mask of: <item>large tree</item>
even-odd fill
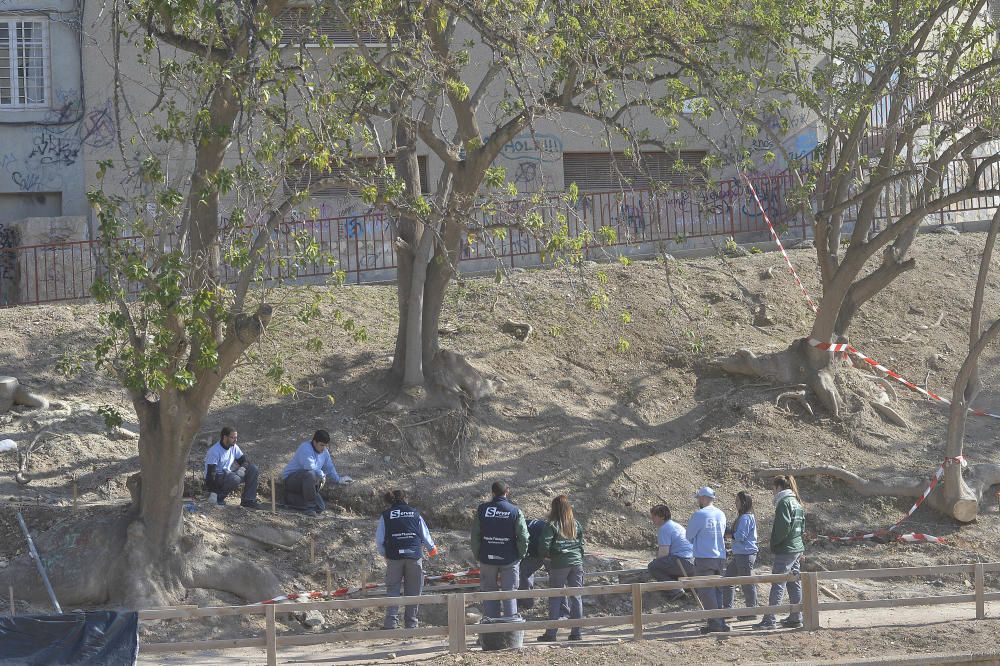
[[[824,406],[836,416],[844,409],[835,380],[838,364],[827,344],[848,342],[850,326],[858,310],[903,273],[916,267],[908,252],[922,223],[930,216],[961,210],[966,202],[1000,195],[999,157],[991,145],[998,138],[1000,53],[986,0],[921,0],[860,2],[827,0],[817,3],[787,5],[787,23],[750,25],[748,29],[765,45],[750,53],[755,60],[714,79],[712,86],[726,111],[752,136],[767,134],[786,158],[799,185],[792,201],[812,224],[823,293],[807,340],[798,341],[784,353],[759,357],[744,349],[724,365],[733,371],[808,383]],[[765,121],[803,108],[815,117],[825,140],[811,156],[793,156],[782,148],[781,124]]]

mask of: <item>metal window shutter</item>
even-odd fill
[[[564,179],[565,184],[574,183],[582,191],[609,190],[623,188],[649,188],[651,181],[677,186],[684,185],[691,180],[692,172],[698,172],[706,151],[679,151],[678,153],[646,152],[641,153],[642,166],[637,166],[633,159],[620,152],[580,153],[563,153]],[[674,167],[679,159],[684,164],[684,170],[679,170]]]
[[[280,13],[275,19],[276,25],[282,29],[283,35],[281,40],[282,44],[293,44],[302,42],[304,38],[307,43],[317,42],[319,37],[326,37],[334,44],[352,45],[356,43],[354,32],[338,22],[337,18],[326,12],[314,19],[314,10],[310,8],[289,8]],[[367,44],[374,44],[383,41],[373,34],[362,34],[363,41]]]

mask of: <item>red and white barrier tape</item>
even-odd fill
[[[302,603],[316,601],[339,599],[364,591],[381,587],[383,583],[370,583],[363,586],[353,587],[344,587],[329,591],[316,590],[291,593],[260,602],[258,604],[274,604],[286,602],[293,602]],[[478,568],[472,568],[465,571],[425,577],[425,583],[478,583],[480,571]]]
[[[818,307],[806,289],[792,263],[768,214],[759,197],[757,192],[752,183],[743,171],[739,172],[749,188],[752,195],[758,207],[761,212],[771,234],[783,256],[790,273],[791,273],[814,314],[818,311]]]

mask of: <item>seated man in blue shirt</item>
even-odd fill
[[[285,492],[285,503],[291,507],[304,510],[307,516],[314,516],[325,509],[325,502],[318,491],[328,479],[338,484],[348,484],[353,482],[350,476],[339,476],[327,448],[330,442],[330,434],[322,429],[316,431],[311,441],[301,443],[291,461],[287,464],[282,473]]]
[[[257,510],[260,506],[256,498],[259,479],[259,472],[257,467],[249,462],[237,443],[238,433],[236,429],[227,426],[222,429],[219,441],[213,444],[207,451],[204,464],[205,486],[209,493],[209,499],[220,506],[225,505],[226,496],[240,486],[244,485],[241,502],[241,506]]]
[[[693,551],[691,543],[687,540],[684,528],[671,519],[671,512],[668,506],[662,504],[651,507],[650,515],[654,524],[658,529],[658,544],[657,557],[649,563],[648,569],[653,578],[658,581],[675,581],[682,577],[690,576],[694,569]],[[684,594],[683,590],[675,590],[667,594],[670,600],[680,599]]]

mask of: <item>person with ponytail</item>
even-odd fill
[[[543,532],[539,549],[540,553],[551,560],[549,571],[549,588],[578,587],[583,587],[583,562],[584,552],[583,529],[579,522],[575,520],[572,507],[566,495],[559,495],[552,500],[548,523]],[[581,619],[583,615],[581,594],[568,597],[570,615],[570,619]],[[549,597],[549,620],[559,620],[561,606],[568,601],[566,597]],[[541,642],[554,642],[557,637],[557,629],[550,629],[536,639]],[[581,627],[572,627],[568,640],[582,640]]]
[[[804,550],[803,534],[804,530],[804,511],[799,499],[797,486],[792,476],[778,476],[773,479],[773,486],[775,510],[770,541],[770,546],[773,556],[772,574],[799,574],[801,561]],[[801,604],[802,594],[801,582],[797,578],[785,583],[773,583],[770,592],[768,606],[776,606],[782,604],[785,588],[787,587],[790,604]],[[800,628],[802,624],[801,612],[794,612],[781,621],[781,626],[788,628]],[[761,622],[752,626],[758,630],[771,630],[777,627],[776,618],[772,613],[764,616]]]
[[[758,538],[756,521],[753,511],[753,501],[748,492],[740,491],[737,495],[737,507],[738,515],[731,529],[732,543],[732,556],[724,572],[724,577],[745,576],[752,576],[758,550],[757,542]],[[757,592],[755,584],[741,585],[746,608],[753,608],[757,606]],[[734,608],[735,586],[723,587],[723,608]],[[746,615],[736,618],[741,621],[754,619],[755,615]]]
[[[425,521],[417,510],[407,504],[404,490],[393,489],[384,494],[384,501],[390,507],[381,514],[374,538],[379,552],[386,560],[386,597],[399,597],[401,585],[405,596],[421,596],[424,578],[422,559],[424,550],[433,558],[438,552]],[[417,628],[419,605],[406,605],[404,628]],[[398,629],[398,606],[386,607],[384,629]]]

